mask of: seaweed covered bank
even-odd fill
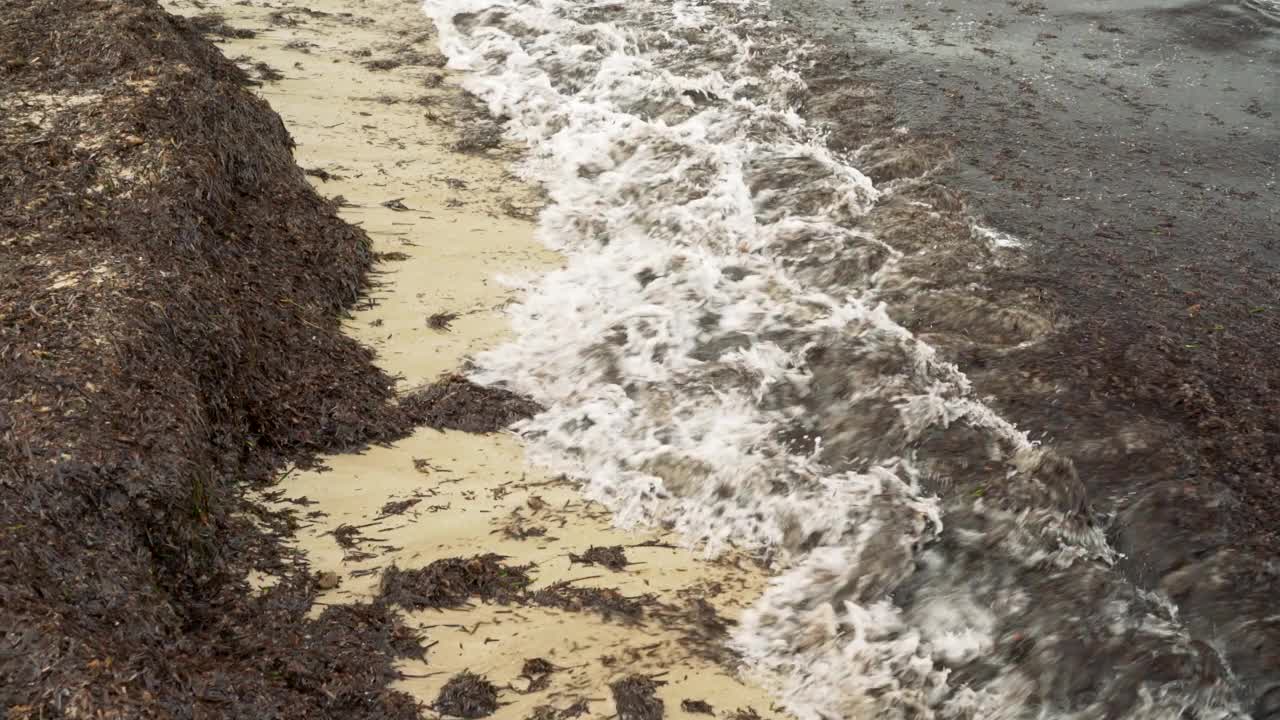
[[[248,89],[249,78],[187,24],[149,1],[26,0],[6,3],[0,22],[0,469],[0,712],[9,717],[417,717],[411,697],[386,688],[394,674],[384,636],[397,622],[377,607],[339,608],[308,619],[316,579],[278,541],[290,520],[245,500],[244,487],[269,480],[282,461],[400,436],[411,424],[393,401],[393,381],[372,364],[372,353],[341,333],[340,318],[366,289],[372,256],[367,235],[337,218],[334,206],[313,191],[291,157],[292,141],[278,117]],[[254,596],[244,579],[251,569],[283,577],[272,590]]]

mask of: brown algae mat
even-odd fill
[[[386,613],[400,624],[378,624],[367,630],[395,657],[396,688],[412,695],[424,716],[524,718],[605,717],[630,712],[611,688],[630,678],[648,678],[653,700],[643,706],[670,716],[691,716],[705,706],[777,717],[765,692],[738,679],[735,658],[723,645],[739,612],[759,595],[766,573],[740,557],[703,560],[663,533],[614,530],[608,511],[583,499],[573,484],[526,467],[519,437],[498,430],[540,408],[499,388],[477,388],[462,377],[469,355],[502,343],[508,331],[503,310],[518,294],[497,279],[554,270],[560,259],[533,240],[531,223],[541,196],[510,174],[520,151],[501,142],[501,127],[455,85],[434,42],[434,30],[415,2],[322,0],[302,6],[202,2],[198,7],[174,2],[173,11],[201,18],[224,52],[246,70],[297,141],[297,160],[319,192],[337,200],[342,217],[369,233],[378,262],[375,288],[343,325],[349,336],[376,350],[376,365],[399,381],[403,419],[424,427],[405,438],[358,453],[326,456],[319,467],[293,469],[262,496],[278,511],[294,511],[298,530],[291,545],[304,555],[321,591],[309,615],[321,619],[346,606]],[[269,574],[254,574],[255,586],[272,593],[280,581]],[[421,643],[422,654],[402,652],[411,639]]]
[[[412,697],[390,689],[393,655],[422,656],[423,646],[392,612],[366,603],[311,613],[318,581],[280,541],[297,519],[245,501],[244,487],[268,481],[282,462],[401,436],[410,423],[393,401],[393,380],[371,363],[373,353],[340,332],[340,318],[367,290],[373,252],[367,234],[337,218],[333,204],[313,192],[291,156],[292,141],[277,115],[248,89],[252,80],[189,26],[147,0],[22,0],[6,3],[0,26],[0,323],[0,714],[6,718],[101,717],[415,718],[420,715]],[[244,579],[251,570],[279,578],[270,590],[253,595]]]

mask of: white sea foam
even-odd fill
[[[427,0],[452,67],[466,71],[463,84],[508,121],[509,136],[530,148],[521,170],[550,193],[537,236],[565,256],[564,268],[525,282],[524,300],[511,310],[515,340],[477,358],[477,381],[504,383],[542,403],[548,411],[521,425],[532,461],[582,480],[584,493],[612,508],[620,525],[667,524],[710,555],[734,547],[770,556],[779,572],[734,639],[746,665],[800,717],[1027,717],[1036,679],[992,659],[997,678],[974,689],[949,681],[952,669],[994,654],[1000,614],[1026,613],[1031,603],[1010,577],[1026,568],[1106,567],[1113,555],[1097,529],[1074,522],[1036,475],[1047,467],[1044,452],[975,396],[963,374],[891,318],[877,291],[904,255],[856,226],[882,194],[858,169],[833,154],[790,105],[800,48],[774,33],[759,2],[503,0]],[[979,589],[954,557],[927,549],[944,530],[943,503],[924,489],[921,462],[907,446],[959,424],[989,437],[990,482],[1026,485],[1027,507],[1010,508],[975,500],[965,515],[1001,528],[997,536],[955,527],[955,544],[1010,559],[1002,575]],[[859,425],[796,443],[791,432],[816,416],[840,418],[864,407],[885,408],[894,438],[864,438]],[[848,368],[827,369],[822,381],[845,390],[814,411],[815,375],[808,353],[837,345],[849,353]],[[836,283],[796,269],[796,258],[865,258],[866,273]],[[934,578],[907,607],[895,603],[894,591],[913,576]],[[1182,704],[1156,698],[1149,717],[1175,717]],[[1016,241],[980,227],[977,239],[1007,247]],[[860,448],[857,457],[832,458],[835,446]]]

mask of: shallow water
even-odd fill
[[[976,283],[949,282],[1020,262],[1022,240],[960,217],[948,197],[930,186],[928,154],[894,128],[873,129],[846,153],[832,149],[828,130],[796,110],[814,97],[801,76],[820,55],[756,2],[569,2],[561,0],[431,0],[427,5],[453,66],[469,71],[464,81],[531,151],[522,171],[545,186],[551,201],[539,220],[539,237],[567,257],[563,270],[520,280],[528,295],[511,313],[517,339],[477,358],[477,380],[507,383],[549,410],[519,427],[535,461],[579,479],[588,495],[612,508],[621,524],[667,524],[711,554],[730,546],[752,550],[776,565],[778,576],[744,621],[734,641],[746,665],[800,718],[1240,718],[1234,681],[1218,650],[1192,636],[1167,598],[1132,585],[1121,572],[1070,458],[1004,419],[937,347],[980,347],[995,354],[1038,343],[1054,325],[1032,305],[990,302]]]
[[[1042,429],[1079,470],[1093,511],[1122,557],[1116,567],[1139,586],[1169,595],[1195,637],[1221,652],[1245,703],[1260,718],[1280,711],[1280,620],[1273,611],[1280,584],[1274,557],[1280,556],[1280,506],[1274,480],[1280,473],[1280,378],[1270,354],[1280,339],[1280,324],[1269,309],[1280,307],[1280,34],[1248,5],[1224,2],[981,2],[942,0],[920,3],[777,0],[773,12],[846,55],[819,81],[817,106],[833,104],[849,78],[888,88],[895,105],[887,118],[917,135],[946,137],[953,159],[935,177],[963,194],[983,222],[1023,239],[1024,263],[1011,272],[985,272],[979,281],[1037,292],[1054,311],[1055,332],[1040,348],[965,363],[982,392],[995,394],[996,405],[1029,429]],[[828,113],[838,131],[859,113]]]
[[[1280,27],[1280,3],[1275,0],[1242,0],[1241,7],[1251,12],[1256,13],[1260,20],[1265,23],[1274,27]]]

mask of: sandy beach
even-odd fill
[[[652,676],[667,716],[713,715],[777,717],[765,692],[738,679],[732,658],[721,646],[730,623],[763,589],[767,574],[741,557],[704,558],[658,530],[614,530],[607,510],[582,500],[574,486],[526,466],[520,439],[511,433],[472,434],[423,428],[399,443],[358,454],[328,457],[320,470],[289,472],[268,497],[307,518],[296,541],[328,588],[316,606],[373,599],[388,567],[411,571],[442,560],[497,553],[507,566],[528,566],[532,591],[586,587],[587,607],[576,611],[533,604],[472,603],[460,609],[408,611],[409,624],[421,630],[429,653],[421,660],[401,661],[401,687],[429,707],[449,680],[464,670],[482,676],[499,688],[497,718],[617,716],[611,684],[635,676]],[[463,369],[470,355],[501,343],[508,331],[503,310],[514,294],[499,278],[546,271],[559,261],[531,237],[539,194],[510,174],[519,149],[500,143],[497,126],[457,88],[435,47],[432,25],[414,2],[325,0],[302,7],[255,3],[170,3],[172,13],[223,17],[222,52],[265,81],[258,91],[281,116],[297,143],[296,157],[322,195],[343,197],[342,217],[368,231],[381,258],[378,290],[345,326],[351,336],[377,350],[378,364],[409,390]],[[527,661],[542,658],[553,668],[540,674]]]
[[[1280,718],[1274,468],[1280,462],[1275,343],[1273,79],[1255,71],[1278,61],[1274,7],[1254,0],[1191,7],[1181,0],[1104,3],[933,3],[927,10],[884,3],[517,0],[17,0],[0,15],[0,92],[17,110],[0,116],[0,717],[313,720],[770,718],[883,720]]]

